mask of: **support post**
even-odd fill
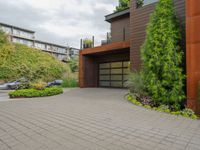
[[[94,49],[94,36],[92,36],[92,46]]]

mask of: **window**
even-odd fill
[[[16,43],[20,43],[20,39],[16,38],[13,38],[13,42]]]
[[[137,8],[143,7],[144,6],[157,2],[159,0],[136,0],[137,4]]]
[[[5,33],[9,34],[13,33],[12,32],[11,28],[2,26],[2,28],[0,25],[0,29],[2,29]]]
[[[15,29],[13,31],[14,36],[15,35],[20,36],[20,31]]]
[[[65,53],[66,52],[65,48],[58,47],[58,52],[61,53]]]
[[[47,45],[47,50],[51,51],[52,49],[51,45]]]
[[[39,43],[35,43],[35,47],[39,49],[44,49],[42,50],[46,49],[45,46],[45,44]]]
[[[27,32],[19,30],[20,29],[14,29],[13,32],[14,35],[23,37],[27,38],[32,39],[34,38],[34,34],[32,33]]]
[[[13,42],[16,43],[18,43],[26,45],[32,47],[33,46],[33,42],[28,40],[17,38],[13,38]]]

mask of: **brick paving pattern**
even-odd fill
[[[0,102],[0,150],[200,150],[200,120],[192,120],[184,118],[156,112],[132,105],[123,98],[127,90],[113,89],[73,89],[58,96],[45,98],[27,99],[23,99],[11,101]]]

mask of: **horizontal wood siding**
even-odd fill
[[[146,34],[146,28],[149,21],[150,15],[154,11],[156,4],[156,3],[151,4],[140,8],[136,9],[136,0],[131,0],[131,2],[130,7],[131,5],[130,12],[130,58],[132,69],[137,70],[141,69],[140,68],[141,63],[140,56],[140,49],[142,45],[144,42]],[[183,37],[185,37],[185,0],[174,0],[174,2],[176,10],[176,14],[179,20],[180,20],[181,26],[183,33]],[[182,42],[185,43],[185,40]]]
[[[125,16],[125,17],[115,20],[111,22],[111,30],[112,42],[117,42],[124,41],[124,28],[125,30],[125,41],[129,41],[130,37],[129,39],[129,35],[130,29],[129,31],[130,25],[130,20],[129,16]]]

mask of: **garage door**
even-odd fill
[[[125,87],[125,82],[126,82],[128,78],[129,68],[129,62],[127,61],[121,61],[119,62],[113,62],[103,63],[99,64],[99,86],[102,87],[115,87],[120,88]]]

